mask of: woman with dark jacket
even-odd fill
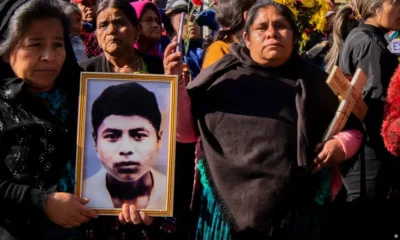
[[[77,227],[98,216],[96,212],[85,207],[88,200],[73,195],[76,139],[80,68],[77,64],[69,39],[68,20],[55,0],[5,0],[0,3],[0,79],[0,224],[0,239],[54,239],[59,237],[53,229],[70,228]],[[63,233],[67,237],[69,233],[66,229]]]

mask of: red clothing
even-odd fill
[[[393,154],[396,156],[400,156],[400,68],[397,69],[392,78],[388,89],[386,106],[385,107],[385,114],[381,132],[386,148]]]
[[[101,54],[101,50],[96,37],[93,31],[89,30],[88,28],[84,26],[83,29],[82,34],[81,32],[80,37],[84,43],[86,51],[88,58],[91,58],[97,56]]]

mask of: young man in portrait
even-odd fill
[[[161,124],[162,118],[155,94],[137,83],[132,82],[123,84],[111,86],[105,89],[92,105],[92,116],[93,138],[97,155],[103,167],[95,174],[83,181],[83,196],[90,199],[89,207],[96,208],[121,208],[124,203],[133,204],[138,209],[149,209],[162,210],[166,208],[167,176],[153,169],[156,162],[161,143]]]

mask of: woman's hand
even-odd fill
[[[83,198],[67,193],[58,192],[49,194],[45,202],[45,206],[44,213],[52,222],[65,228],[72,228],[77,227],[84,223],[88,222],[92,218],[97,218],[98,216],[96,211],[92,210],[85,206],[90,200]]]
[[[333,167],[339,164],[345,160],[345,153],[342,145],[340,141],[336,139],[332,139],[324,143],[319,144],[317,147],[317,153],[319,150],[319,155],[315,158],[314,163],[314,168],[312,169],[312,173],[318,172],[319,171],[324,168],[329,167]]]
[[[126,203],[122,205],[122,211],[119,215],[119,221],[123,224],[127,224],[132,223],[136,225],[142,224],[149,225],[153,224],[154,218],[147,216],[148,215],[141,211],[137,211],[134,205],[130,205]]]
[[[175,36],[172,41],[167,47],[164,54],[164,58],[163,62],[165,73],[165,74],[170,75],[178,75],[180,79],[182,77],[181,76],[183,72],[183,68],[182,53],[180,52],[175,52],[175,50],[178,44],[177,42],[177,38]]]

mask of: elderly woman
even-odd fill
[[[310,219],[311,212],[301,211],[314,204],[321,176],[318,171],[325,168],[332,167],[352,157],[359,147],[361,140],[359,130],[347,130],[320,144],[338,106],[338,99],[325,83],[327,74],[298,57],[296,44],[299,36],[294,19],[290,9],[271,0],[258,2],[248,11],[242,45],[235,44],[231,45],[231,52],[201,73],[188,87],[193,113],[198,123],[205,158],[198,163],[203,190],[200,202],[200,215],[197,232],[197,239],[288,239],[294,236],[298,239],[315,239],[311,234],[313,227],[307,224],[304,214]],[[358,122],[351,116],[347,129],[360,126]]]
[[[150,56],[143,53],[134,48],[134,43],[140,35],[140,28],[139,21],[133,8],[128,1],[122,0],[104,0],[99,4],[95,20],[96,34],[99,43],[104,51],[104,55],[93,58],[81,64],[85,71],[154,74],[169,74],[182,75],[182,57],[181,53],[174,53],[174,50],[177,45],[176,39],[167,47],[164,58],[164,63],[159,56]],[[123,223],[130,223],[139,224],[143,222],[148,225],[154,226],[153,230],[149,230],[146,234],[151,236],[155,239],[164,239],[165,237],[159,229],[164,229],[166,232],[171,231],[171,226],[175,228],[174,224],[168,223],[172,219],[157,218],[153,220],[135,211],[135,206],[124,204],[123,211],[118,219]],[[193,134],[192,122],[188,104],[190,101],[184,83],[184,79],[180,78],[179,82],[178,99],[178,111],[179,113],[177,127],[178,132]],[[181,144],[194,142],[197,139],[182,139],[178,133],[177,138],[178,143],[177,146],[177,178],[180,171],[178,166],[183,160],[190,163],[190,158],[194,159],[194,146]],[[95,238],[108,235],[112,226],[103,224],[108,221],[112,222],[108,224],[118,224],[116,219],[107,217],[98,222],[89,232],[93,232]],[[191,189],[182,188],[188,184],[183,182],[175,188],[175,193],[182,194],[178,198],[187,198],[187,202],[182,204],[181,200],[175,200],[175,205],[182,209],[187,205],[187,210],[189,206]],[[122,235],[136,237],[135,228],[140,230],[140,226],[130,226],[116,232],[115,237],[119,239]],[[181,175],[186,176],[193,168],[189,166],[187,171]],[[187,192],[187,196],[183,196],[182,192]],[[192,187],[190,180],[188,186]],[[160,228],[160,224],[165,226]]]
[[[77,227],[97,216],[96,212],[85,207],[87,200],[68,193],[73,191],[74,169],[76,142],[76,123],[78,108],[79,82],[80,69],[77,63],[69,40],[68,27],[68,20],[56,1],[42,0],[5,0],[0,3],[0,14],[1,18],[0,31],[0,162],[0,239],[59,239],[54,235],[49,235],[53,228],[70,228]]]

